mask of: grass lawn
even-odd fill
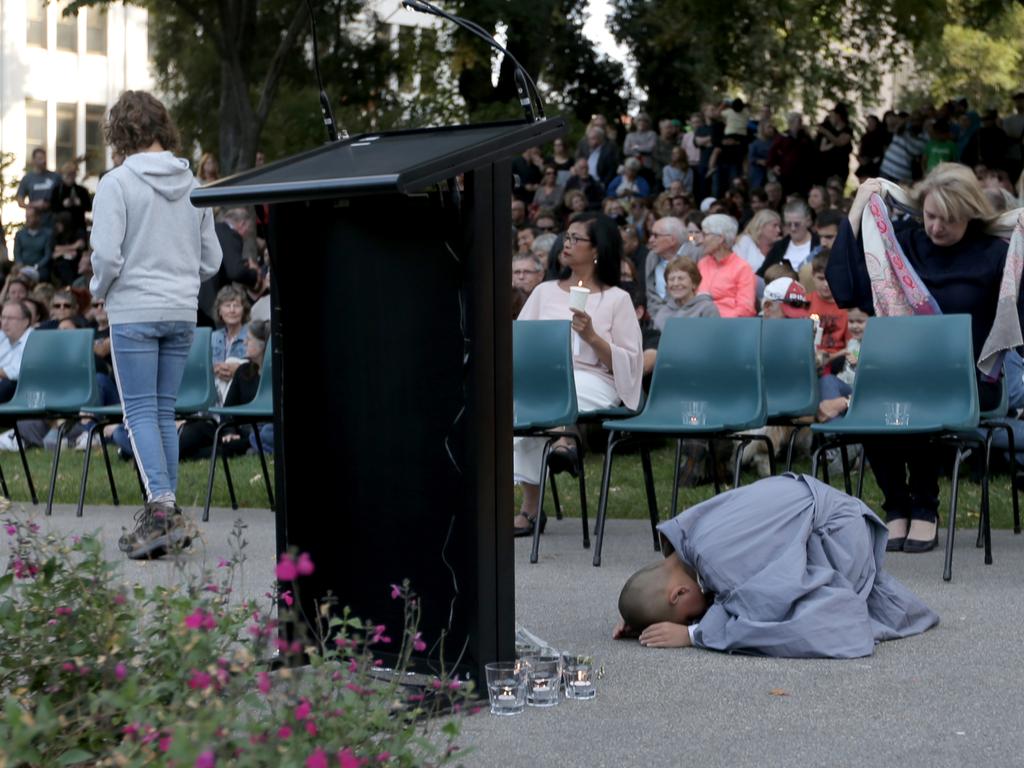
[[[616,454],[610,486],[608,510],[609,517],[647,519],[648,515],[639,453]],[[674,448],[667,445],[651,452],[659,517],[663,520],[672,516],[670,510]],[[993,528],[1012,528],[1012,504],[1010,478],[1005,474],[996,474],[989,485]],[[962,468],[957,520],[959,527],[977,527],[980,514],[981,486],[964,477],[970,473]],[[592,452],[585,459],[588,514],[593,521],[597,516],[603,456]],[[557,475],[559,497],[566,515],[579,516],[578,481],[567,474]],[[692,488],[681,488],[679,495],[680,510],[709,498],[715,493],[712,484]],[[882,497],[873,475],[869,469],[864,485],[864,501],[885,519],[881,507]],[[945,525],[949,509],[950,478],[941,478],[940,483],[940,522]],[[796,472],[810,472],[810,463],[806,460],[793,465]],[[744,485],[758,480],[756,473],[746,472],[741,479]],[[545,512],[553,517],[553,506],[549,490],[545,503]],[[842,474],[830,480],[834,487],[843,488]],[[856,491],[857,474],[853,474],[853,487]],[[520,498],[517,492],[516,500],[517,510]],[[784,463],[780,462],[778,470],[784,469]]]
[[[258,456],[253,455],[231,459],[232,477],[238,502],[241,507],[268,508],[268,503]],[[184,462],[179,466],[178,501],[185,506],[201,506],[205,501],[209,464],[208,460]],[[84,455],[82,451],[62,450],[54,503],[77,504]],[[115,482],[122,505],[141,506],[142,500],[134,465],[116,458],[116,449],[111,450],[111,459]],[[13,503],[31,503],[20,458],[16,452],[2,452],[0,462]],[[86,504],[109,505],[112,501],[102,456],[98,449],[93,452],[86,495]],[[30,449],[27,454],[37,494],[41,504],[45,504],[53,454],[40,449]],[[229,507],[230,502],[222,465],[218,462],[212,506]],[[272,460],[268,465],[273,473]]]
[[[647,514],[639,454],[629,453],[615,456],[608,512],[610,517],[647,519]],[[268,504],[257,456],[244,456],[230,460],[239,504],[243,507],[267,508]],[[195,507],[204,503],[209,462],[205,461],[182,462],[179,472],[179,504]],[[669,510],[674,449],[667,444],[651,452],[660,519],[671,517]],[[56,503],[76,503],[81,475],[83,452],[62,451],[55,498]],[[991,488],[993,527],[1008,528],[1012,527],[1012,508],[1009,476],[1002,474],[994,476]],[[18,454],[0,452],[0,462],[13,502],[28,503],[29,496]],[[123,505],[141,505],[138,483],[132,464],[113,458],[115,481]],[[978,524],[981,490],[978,484],[961,479],[958,521],[962,528]],[[111,499],[101,455],[97,450],[93,456],[86,496],[86,504],[111,504]],[[592,452],[585,458],[589,515],[596,520],[603,456]],[[27,453],[39,500],[45,503],[52,454],[34,448]],[[579,515],[578,483],[565,474],[558,476],[558,488],[566,515]],[[681,509],[713,496],[713,486],[680,489]],[[213,496],[213,506],[228,507],[230,502],[222,468],[218,467]],[[865,482],[864,499],[876,512],[880,511],[881,495],[870,471]],[[949,507],[949,479],[942,479],[941,485],[940,513],[944,523]],[[749,472],[743,476],[744,485],[756,481],[756,475]],[[797,463],[796,471],[809,471],[809,462]],[[549,514],[554,514],[549,494],[545,508]],[[842,487],[842,477],[832,479],[833,486]]]

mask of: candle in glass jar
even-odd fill
[[[585,311],[588,298],[590,294],[590,289],[583,287],[582,281],[579,281],[578,285],[570,287],[569,305],[571,309]]]

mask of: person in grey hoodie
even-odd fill
[[[665,274],[668,301],[656,313],[653,318],[653,322],[658,331],[663,331],[668,320],[675,317],[720,317],[719,312],[710,295],[697,292],[701,282],[701,276],[696,264],[692,259],[685,257],[677,257],[666,267]]]
[[[125,91],[111,109],[104,127],[106,142],[126,157],[122,165],[102,177],[95,196],[91,239],[93,276],[89,284],[94,300],[104,300],[109,318],[112,360],[124,412],[125,422],[148,497],[133,530],[123,533],[118,545],[131,559],[159,557],[172,550],[189,546],[193,532],[176,501],[178,441],[173,412],[196,322],[200,282],[218,273],[223,255],[214,230],[213,210],[193,207],[188,195],[197,184],[187,161],[172,154],[180,145],[177,131],[164,105],[146,91]]]

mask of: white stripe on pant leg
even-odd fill
[[[621,402],[612,383],[598,375],[587,371],[575,370],[575,378],[579,411],[586,411],[616,406]],[[542,467],[543,449],[545,438],[518,437],[514,439],[513,452],[514,482],[539,486]]]
[[[111,342],[111,350],[112,366],[114,374],[122,409],[123,417],[123,423],[128,434],[133,453],[133,459],[138,469],[145,488],[146,501],[149,501],[152,494],[148,477],[139,456],[132,431],[128,420],[126,410],[123,392],[121,387],[116,360],[116,355],[114,349],[115,345]]]

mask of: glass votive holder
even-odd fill
[[[556,655],[537,655],[525,659],[528,680],[527,693],[528,705],[536,707],[553,707],[558,705],[560,692],[562,671],[562,658]]]
[[[893,401],[884,403],[884,416],[885,424],[889,426],[908,426],[910,415],[910,403],[903,401]]]
[[[568,659],[563,670],[566,699],[585,700],[593,699],[596,695],[595,674],[592,661],[579,659]]]
[[[27,403],[29,408],[35,410],[40,410],[45,408],[45,392],[38,390],[32,390],[28,392]]]
[[[514,662],[494,662],[485,665],[491,715],[508,716],[521,714],[524,710],[526,705],[527,681],[527,669]]]
[[[704,426],[706,423],[708,401],[684,401],[682,404],[682,417],[684,425],[692,427]]]

